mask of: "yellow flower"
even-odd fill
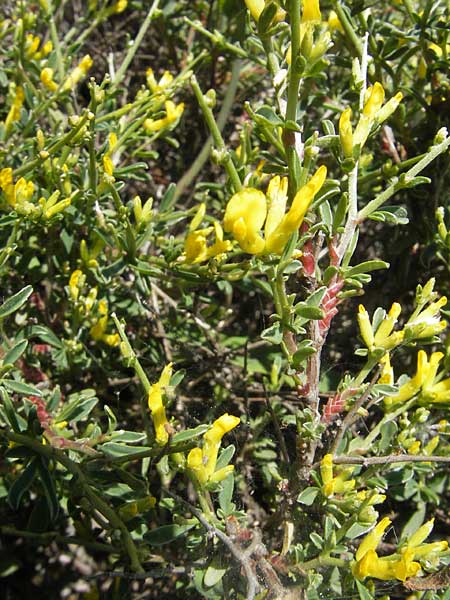
[[[403,96],[400,91],[383,106],[385,92],[381,83],[377,82],[372,87],[367,88],[363,109],[358,123],[353,136],[353,142],[355,146],[358,144],[361,150],[365,143],[374,123],[380,124],[386,120],[397,108]]]
[[[15,93],[12,105],[5,120],[5,128],[7,132],[12,124],[20,119],[20,115],[21,109],[23,105],[25,97],[23,88],[20,86],[16,86]]]
[[[80,81],[86,77],[88,72],[91,68],[93,64],[93,61],[90,55],[85,55],[77,66],[69,73],[68,77],[61,88],[65,91],[73,89]]]
[[[77,269],[77,270],[73,271],[70,277],[69,282],[69,294],[71,298],[74,303],[78,298],[80,290],[84,284],[85,278],[81,270]]]
[[[146,72],[146,76],[147,84],[152,93],[157,93],[162,91],[171,84],[173,80],[173,76],[170,72],[166,70],[163,74],[158,83],[155,78],[153,68],[148,68]]]
[[[392,333],[393,329],[397,322],[402,309],[399,303],[393,303],[389,312],[378,327],[374,339],[374,343],[376,347],[382,347],[386,349],[396,346],[403,338],[403,334],[400,332]]]
[[[265,7],[265,0],[244,0],[247,7],[255,21],[258,21],[260,16],[263,11]],[[275,19],[277,22],[283,19],[286,14],[284,10],[278,7]]]
[[[321,461],[320,470],[323,484],[322,489],[323,494],[327,497],[333,496],[335,493],[340,494],[344,494],[353,490],[356,483],[354,479],[348,480],[353,470],[352,468],[346,469],[336,476],[333,476],[333,462],[331,454],[326,454]]]
[[[413,314],[406,324],[405,329],[406,335],[412,339],[418,339],[430,337],[437,335],[445,329],[447,324],[445,320],[440,320],[440,309],[447,304],[447,298],[444,296],[437,301],[430,303],[426,309],[419,311],[419,314]]]
[[[372,121],[375,118],[377,113],[381,107],[384,101],[385,93],[383,86],[379,82],[375,82],[375,84],[367,89],[366,94],[366,99],[363,107],[362,114]]]
[[[267,212],[265,195],[260,191],[253,188],[245,188],[233,195],[227,205],[224,220],[224,230],[231,233],[240,246],[242,250],[251,254],[261,254],[265,247],[264,239],[261,237],[260,232],[265,220]]]
[[[107,152],[103,155],[103,164],[104,170],[107,175],[111,177],[113,176],[114,166],[112,158],[115,148],[117,144],[117,137],[115,133],[110,133],[108,140],[108,148]]]
[[[165,103],[166,116],[160,119],[154,120],[148,118],[144,122],[143,127],[147,133],[153,133],[169,127],[178,121],[183,113],[184,109],[184,103],[180,103],[179,105],[175,105],[173,101],[167,100]]]
[[[14,185],[13,180],[13,173],[11,168],[5,168],[0,171],[0,189],[2,189],[9,205],[20,213],[24,214],[32,210],[34,206],[30,201],[33,195],[35,187],[33,182],[20,178]]]
[[[390,356],[388,351],[379,361],[383,366],[378,383],[383,384],[393,385],[394,381],[394,376],[393,369],[390,362]]]
[[[335,11],[331,10],[330,12],[327,24],[328,24],[328,28],[332,31],[338,30],[339,31],[343,34],[345,33],[344,29]]]
[[[113,13],[118,14],[122,13],[127,7],[128,3],[128,0],[117,0],[114,6],[113,7]]]
[[[52,92],[57,90],[58,86],[58,85],[53,79],[54,71],[51,67],[47,67],[43,69],[42,70],[40,74],[40,79],[44,86]]]
[[[398,317],[401,311],[401,307],[398,303],[394,303],[391,308],[387,316],[380,323],[375,334],[372,327],[369,316],[363,305],[359,305],[359,312],[357,317],[362,339],[371,353],[377,347],[389,350],[399,345],[404,340],[404,330],[393,332],[393,328],[397,322]]]
[[[168,428],[167,429],[168,422],[163,401],[163,394],[165,389],[169,385],[172,374],[172,363],[169,363],[163,370],[158,382],[154,383],[150,388],[148,396],[148,406],[151,412],[155,433],[156,442],[160,445],[165,445],[168,441],[169,437]]]
[[[232,464],[216,471],[217,459],[223,436],[237,426],[240,422],[240,418],[230,415],[226,413],[217,419],[209,430],[203,435],[203,448],[193,448],[189,453],[187,459],[187,466],[197,482],[202,486],[210,482],[215,483],[222,481],[234,468]]]
[[[352,113],[351,108],[346,108],[342,113],[339,122],[339,133],[342,150],[345,157],[348,158],[353,156],[353,134],[351,120],[351,115]]]
[[[370,319],[366,309],[361,303],[358,308],[358,313],[357,318],[361,336],[364,342],[369,350],[374,347],[374,336],[372,327]]]
[[[295,196],[291,206],[285,215],[285,209],[287,198],[287,179],[276,176],[270,181],[267,193],[267,197],[260,191],[253,188],[245,188],[233,195],[227,205],[224,218],[224,228],[226,232],[230,232],[239,244],[242,250],[251,254],[275,253],[281,254],[290,237],[300,226],[309,207],[315,196],[322,186],[326,177],[326,166],[321,166],[312,177],[309,182],[300,189]],[[265,221],[265,240],[261,235],[261,230]]]
[[[319,0],[302,0],[302,13],[301,22],[303,23],[308,22],[321,21],[321,15],[319,3]]]
[[[190,264],[197,264],[208,260],[217,256],[224,254],[232,249],[232,242],[223,240],[223,230],[220,224],[215,220],[213,227],[197,229],[205,215],[206,205],[201,203],[190,225],[188,234],[184,244],[184,254],[186,262]],[[207,239],[214,230],[215,234],[215,240],[213,244],[208,247]]]
[[[103,299],[98,302],[98,312],[100,316],[97,321],[90,329],[90,334],[92,338],[96,341],[102,341],[110,346],[117,346],[120,342],[120,338],[118,334],[107,334],[106,332],[108,320],[108,304],[106,300]]]

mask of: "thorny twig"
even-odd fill
[[[230,551],[234,557],[241,565],[244,571],[247,582],[247,595],[246,600],[253,600],[259,587],[256,575],[253,570],[251,563],[250,556],[235,544],[233,542],[230,537],[212,524],[190,503],[176,494],[166,489],[165,492],[174,499],[188,507],[191,512],[208,532],[216,536]]]

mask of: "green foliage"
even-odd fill
[[[3,458],[0,485],[0,587],[23,598],[39,594],[39,580],[59,594],[86,592],[86,597],[211,598],[400,598],[445,599],[448,595],[448,494],[450,377],[445,300],[450,256],[447,129],[449,45],[444,2],[345,3],[310,0],[240,0],[179,2],[27,0],[5,4],[0,15],[0,255],[0,442]],[[94,578],[83,581],[78,557],[93,563]],[[414,281],[403,287],[401,274],[414,259]],[[367,309],[352,300],[367,293]],[[69,569],[57,561],[60,552],[69,557]],[[401,254],[406,239],[415,252]]]

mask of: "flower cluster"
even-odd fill
[[[101,341],[110,346],[118,346],[120,339],[118,334],[108,334],[107,329],[109,317],[108,306],[108,302],[104,299],[97,300],[98,291],[96,287],[90,289],[86,296],[81,293],[86,283],[86,277],[80,269],[73,271],[70,277],[68,287],[68,293],[69,297],[76,307],[79,316],[85,318],[93,316],[94,321],[90,320],[92,324],[89,331],[91,337],[96,341]]]
[[[417,396],[419,404],[423,405],[436,404],[446,404],[450,403],[450,378],[443,379],[437,373],[439,365],[445,354],[439,352],[433,352],[429,358],[424,350],[420,350],[417,355],[417,363],[416,374],[401,385],[396,395],[386,397],[384,401],[386,407],[391,408],[395,407]]]
[[[53,192],[48,198],[41,196],[37,202],[31,202],[36,187],[32,181],[28,181],[22,177],[18,179],[15,184],[13,180],[13,172],[11,168],[5,168],[0,171],[0,188],[3,192],[9,206],[16,211],[18,215],[22,216],[34,221],[38,219],[50,220],[55,216],[65,210],[71,203],[71,197],[59,201],[60,191]]]
[[[439,558],[439,554],[447,549],[448,543],[444,541],[429,543],[423,543],[432,531],[434,518],[423,525],[400,547],[396,553],[387,556],[379,557],[376,550],[387,528],[391,523],[390,518],[384,517],[364,538],[359,546],[355,556],[356,561],[353,566],[353,574],[359,579],[371,577],[383,580],[398,580],[403,581],[418,574],[421,568],[419,561],[425,558],[436,562]]]
[[[227,205],[224,220],[224,230],[231,233],[244,252],[257,255],[262,254],[281,254],[290,237],[301,225],[311,203],[325,181],[327,171],[325,166],[321,166],[312,177],[308,183],[297,192],[287,213],[285,213],[287,200],[287,178],[273,177],[269,184],[266,195],[259,190],[252,188],[245,188],[232,196]],[[261,234],[261,229],[264,225],[264,238]]]
[[[226,413],[214,421],[213,426],[203,435],[203,448],[197,447],[192,449],[189,453],[187,459],[187,464],[188,472],[199,487],[203,487],[210,483],[217,483],[223,480],[234,469],[234,465],[228,465],[220,469],[216,470],[218,454],[223,436],[237,426],[240,422],[240,418]]]
[[[433,278],[418,292],[417,307],[401,330],[393,331],[396,325],[402,309],[399,303],[394,303],[388,313],[380,309],[376,311],[372,323],[364,306],[359,305],[358,322],[361,336],[370,354],[380,349],[388,352],[403,342],[409,342],[415,340],[429,338],[442,332],[448,323],[440,318],[440,309],[448,303],[446,297],[435,300],[437,293],[433,292],[434,282]],[[391,365],[385,363],[386,375]]]
[[[403,95],[400,91],[383,106],[385,95],[384,87],[379,82],[375,82],[374,85],[368,88],[366,94],[363,109],[356,127],[353,132],[351,121],[352,112],[350,108],[345,109],[342,113],[339,122],[339,134],[343,153],[346,158],[357,158],[367,139],[372,129],[382,123],[395,111],[402,99]]]
[[[320,464],[320,471],[322,483],[322,494],[339,506],[340,511],[349,514],[357,515],[358,522],[366,527],[372,525],[378,517],[378,513],[373,507],[377,504],[383,503],[387,497],[375,490],[356,490],[356,480],[350,477],[354,471],[354,467],[350,467],[342,469],[336,474],[333,464],[333,458],[331,454],[326,454],[323,458]]]

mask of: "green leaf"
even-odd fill
[[[261,338],[274,344],[280,344],[283,338],[283,333],[282,333],[280,324],[278,322],[267,328],[261,332]]]
[[[75,422],[87,417],[99,400],[93,395],[95,394],[94,390],[87,389],[79,394],[74,394],[75,398],[71,401],[68,404],[59,414],[55,422],[67,421]]]
[[[171,209],[175,201],[175,195],[176,185],[172,182],[168,186],[164,195],[160,202],[159,209],[160,212],[165,212]]]
[[[0,307],[0,319],[4,319],[6,317],[19,309],[27,300],[33,291],[32,285],[29,285],[24,288],[5,301]]]
[[[210,427],[208,424],[203,424],[193,429],[186,430],[178,433],[173,436],[172,440],[172,444],[180,444],[199,437],[205,433]]]
[[[138,432],[123,430],[115,430],[111,436],[111,440],[118,442],[130,444],[135,444],[141,442],[146,438],[146,434],[142,432]]]
[[[8,420],[9,424],[14,432],[19,433],[21,431],[14,407],[12,402],[7,391],[2,386],[0,389],[0,394],[5,411],[5,415]]]
[[[39,338],[44,342],[56,348],[62,349],[63,345],[56,335],[54,334],[52,330],[47,327],[40,325],[35,325],[30,328],[30,330],[27,330],[29,336],[35,336]]]
[[[41,458],[38,463],[39,476],[41,484],[42,484],[49,511],[50,519],[52,521],[57,517],[59,510],[59,504],[53,479],[47,467],[47,466]]]
[[[146,446],[129,446],[125,444],[121,444],[116,442],[107,442],[97,447],[102,451],[109,456],[116,457],[120,457],[127,456],[132,457],[132,455],[137,454],[143,451],[151,450],[151,448]]]
[[[22,472],[20,476],[14,482],[9,490],[8,496],[8,500],[13,510],[18,510],[20,505],[21,500],[26,491],[31,487],[36,475],[38,466],[39,458],[35,458],[29,462],[29,463]]]
[[[115,431],[117,424],[117,419],[114,413],[111,408],[107,405],[105,404],[103,407],[106,414],[107,414],[108,420],[108,433],[112,433]]]
[[[319,492],[318,488],[312,487],[307,487],[301,492],[297,498],[297,502],[298,502],[307,506],[311,506],[316,498]]]
[[[360,600],[374,600],[373,596],[369,591],[359,580],[355,579],[356,584],[358,591]]]
[[[298,231],[295,231],[290,237],[284,249],[277,268],[277,274],[282,274],[288,265],[289,265],[291,257],[296,247],[298,239]]]
[[[2,382],[7,388],[14,392],[25,395],[32,395],[42,397],[41,391],[37,388],[28,384],[14,380],[4,379],[3,378]]]
[[[355,266],[349,268],[345,272],[345,277],[353,277],[357,275],[370,272],[381,269],[386,269],[390,266],[387,262],[380,260],[369,260],[371,261],[366,261]]]
[[[226,517],[234,510],[235,506],[232,502],[232,500],[234,489],[234,477],[232,472],[220,483],[221,489],[218,495],[219,504]]]
[[[305,360],[310,356],[316,352],[316,350],[313,346],[313,342],[310,340],[303,340],[299,345],[297,351],[293,354],[292,360],[294,368],[298,368],[304,360]]]
[[[423,523],[425,519],[426,515],[426,504],[423,502],[418,505],[417,510],[412,514],[403,528],[400,539],[400,544],[407,540]]]
[[[322,537],[318,534],[315,532],[311,532],[309,536],[314,545],[321,551],[324,545],[324,541]]]
[[[297,315],[301,317],[309,320],[313,319],[314,320],[318,320],[323,319],[324,313],[322,309],[318,307],[308,305],[306,302],[300,302],[295,306],[294,310]]]
[[[147,543],[151,545],[157,546],[166,544],[182,536],[194,527],[196,526],[196,522],[184,525],[171,524],[158,527],[145,534],[144,538]]]
[[[225,448],[221,453],[217,461],[216,466],[216,470],[219,470],[223,468],[229,464],[234,455],[236,449],[234,445],[232,444],[231,444]]]
[[[22,340],[17,342],[14,346],[7,351],[3,359],[3,363],[4,365],[8,364],[12,364],[16,362],[24,352],[28,345],[28,340]]]
[[[220,563],[215,559],[207,568],[204,575],[203,582],[206,587],[212,587],[219,583],[227,571],[227,567],[220,566]]]

